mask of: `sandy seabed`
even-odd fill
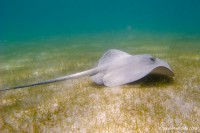
[[[53,78],[92,68],[96,65],[98,60],[105,51],[112,48],[123,50],[131,54],[140,54],[147,53],[167,61],[171,66],[175,74],[174,80],[169,80],[164,78],[156,79],[149,78],[135,84],[130,84],[118,87],[111,88],[96,85],[87,77],[45,85],[38,86],[4,92],[0,92],[0,132],[96,132],[148,132],[166,132],[164,131],[178,132],[187,131],[196,132],[200,131],[200,41],[199,36],[177,35],[158,35],[146,34],[142,35],[128,34],[123,34],[111,35],[114,33],[95,36],[81,36],[70,39],[57,38],[46,40],[31,42],[17,42],[10,44],[4,42],[0,45],[3,49],[0,55],[0,75],[0,89],[12,86],[30,83]]]

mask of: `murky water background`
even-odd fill
[[[140,83],[111,88],[95,85],[88,77],[51,84],[4,92],[0,92],[0,131],[5,132],[49,132],[47,131],[59,132],[158,132],[169,127],[191,127],[200,128],[200,101],[199,97],[200,93],[200,14],[200,6],[199,1],[194,0],[190,1],[174,1],[170,0],[166,1],[149,1],[143,0],[139,2],[126,0],[122,2],[118,1],[82,1],[76,0],[72,2],[66,1],[55,1],[51,0],[45,1],[33,0],[35,1],[0,1],[0,90],[13,86],[26,84],[49,79],[89,69],[95,67],[99,59],[103,53],[110,49],[119,49],[132,54],[142,54],[147,53],[167,61],[171,66],[175,74],[175,79],[171,82],[164,80],[153,82],[149,80]]]

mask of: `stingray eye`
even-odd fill
[[[154,62],[156,61],[156,58],[155,57],[151,57],[150,60]]]

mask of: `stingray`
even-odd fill
[[[96,67],[92,69],[77,73],[45,81],[35,83],[31,84],[13,87],[2,90],[0,90],[1,91],[9,90],[34,86],[38,85],[51,83],[60,81],[72,79],[86,76],[90,76],[90,77],[96,84],[100,85],[104,85],[108,87],[120,86],[126,84],[137,81],[150,74],[156,74],[163,75],[168,77],[172,77],[175,75],[174,74],[171,68],[168,63],[164,61],[149,54],[132,55],[119,50],[113,49],[111,49],[103,54],[98,63],[97,67]]]

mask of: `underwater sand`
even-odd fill
[[[167,61],[171,66],[175,74],[173,81],[166,79],[147,79],[142,82],[111,88],[96,85],[87,77],[71,80],[50,84],[3,92],[0,92],[0,132],[96,132],[161,132],[169,130],[182,132],[181,128],[185,131],[200,131],[200,35],[169,34],[131,33],[110,33],[104,33],[96,35],[85,35],[73,37],[56,37],[49,39],[38,40],[27,42],[0,42],[0,89],[2,89],[13,86],[26,84],[49,79],[89,69],[97,65],[98,60],[104,52],[112,48],[123,50],[131,54],[139,54],[148,53]]]

